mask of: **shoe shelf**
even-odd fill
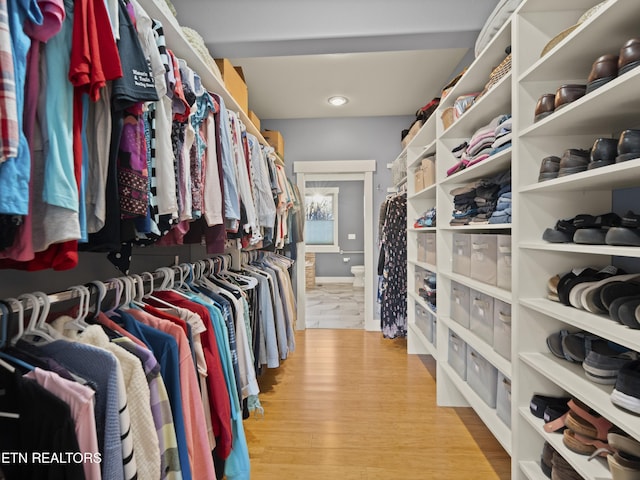
[[[579,253],[583,253],[595,255],[615,256],[624,257],[640,257],[640,247],[613,246],[605,245],[588,245],[568,243],[564,244],[541,242],[528,242],[526,243],[520,243],[520,248],[534,250],[560,252]]]
[[[451,368],[445,360],[439,362],[440,367],[445,374],[452,382],[499,442],[508,454],[511,455],[511,430],[502,421],[497,415],[496,410],[488,406],[464,380]]]
[[[622,44],[637,33],[637,18],[630,14],[624,0],[614,0],[609,2],[571,33],[543,57],[539,59],[520,75],[518,81],[522,83],[545,81],[556,79],[562,82],[567,79],[582,78],[585,83],[590,71],[591,65],[599,56],[609,53],[617,54]],[[564,27],[570,27],[580,15],[562,2],[562,6],[571,12],[558,12],[559,18],[555,21],[565,21]],[[555,25],[552,33],[546,36],[541,36],[542,43],[530,45],[534,52],[542,52],[544,45],[562,29]],[[546,21],[544,25],[537,25],[536,20],[541,18],[539,12],[530,13],[523,10],[522,18],[537,27],[550,28]]]
[[[519,358],[540,374],[560,386],[570,395],[590,406],[596,411],[615,425],[636,438],[640,438],[640,417],[617,407],[610,401],[610,395],[613,390],[613,385],[602,385],[592,382],[585,377],[582,366],[553,356],[551,353],[520,353]]]
[[[640,69],[636,68],[618,77],[592,92],[587,94],[541,120],[526,127],[520,131],[520,138],[547,136],[585,135],[589,133],[600,134],[604,131],[612,134],[637,125],[640,108],[640,98],[637,94],[637,86],[640,79]],[[546,91],[539,91],[538,96],[542,95]],[[533,107],[529,117],[533,118]],[[586,84],[586,77],[581,81]]]
[[[474,165],[445,178],[441,180],[440,185],[466,184],[508,170],[511,164],[511,157],[512,149],[508,148]]]
[[[512,292],[474,279],[460,274],[449,272],[445,272],[441,269],[439,272],[443,277],[469,287],[475,290],[510,304],[512,303]]]
[[[520,304],[526,307],[553,318],[578,329],[585,330],[636,351],[640,350],[640,330],[631,329],[613,320],[605,315],[594,314],[590,312],[569,306],[544,298],[526,298],[520,300]]]
[[[554,179],[527,185],[519,189],[519,193],[534,192],[545,193],[575,191],[590,191],[598,189],[611,190],[638,186],[640,183],[640,159],[635,159],[624,162],[607,166]]]
[[[427,354],[432,356],[434,360],[438,361],[438,352],[436,347],[428,339],[416,323],[408,323],[408,327],[412,334],[415,338],[410,340],[408,343],[408,354]],[[417,343],[417,347],[412,346]]]
[[[549,480],[541,469],[539,461],[538,462],[530,461],[521,461],[519,464],[521,470],[528,480]]]
[[[267,145],[260,131],[251,121],[248,116],[248,112],[244,112],[225,87],[222,79],[216,76],[208,65],[193,48],[187,39],[176,17],[172,14],[164,0],[140,0],[141,5],[151,18],[156,19],[162,23],[167,45],[178,57],[185,60],[189,66],[200,76],[203,86],[209,91],[220,95],[224,100],[226,108],[239,113],[240,117],[248,132],[257,137],[260,143]]]
[[[606,460],[600,457],[589,460],[589,456],[581,455],[571,451],[564,445],[562,433],[556,432],[548,433],[544,431],[544,421],[532,415],[527,407],[520,407],[519,412],[520,416],[526,420],[528,424],[544,438],[554,449],[560,453],[585,480],[610,480],[612,476],[608,469]],[[539,464],[534,464],[533,464],[544,477]]]
[[[408,196],[408,199],[418,199],[422,198],[427,199],[435,199],[436,195],[436,186],[437,185],[433,184],[421,190],[420,191]]]
[[[493,349],[494,348],[472,331],[458,323],[454,320],[448,317],[441,316],[439,319],[441,325],[445,326],[452,331],[487,360],[508,378],[511,378],[512,367],[511,362],[503,357]]]
[[[409,260],[409,262],[421,268],[428,270],[432,272],[436,272],[436,266],[432,264],[424,262],[419,261]]]

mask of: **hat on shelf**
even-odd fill
[[[543,49],[541,53],[540,57],[544,56],[566,37],[568,36],[582,24],[592,17],[606,5],[610,0],[606,0],[600,3],[599,3],[588,10],[579,18],[576,24],[564,30],[559,33],[548,42]]]

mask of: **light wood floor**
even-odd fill
[[[265,410],[264,418],[253,416],[244,422],[251,460],[252,480],[489,480],[510,478],[510,458],[471,409],[435,407],[435,365],[430,357],[407,356],[405,340],[383,340],[381,333],[358,330],[315,330],[298,331],[296,352],[277,369],[270,370],[260,378],[261,402]]]

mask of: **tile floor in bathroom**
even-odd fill
[[[306,328],[341,329],[364,329],[364,288],[354,288],[352,284],[346,283],[330,283],[328,284],[318,284],[314,287],[306,289]]]

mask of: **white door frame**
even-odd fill
[[[380,330],[379,321],[374,320],[374,274],[376,270],[374,265],[373,200],[373,174],[376,170],[376,160],[345,160],[343,161],[301,161],[293,163],[293,168],[297,178],[297,184],[302,198],[304,198],[306,181],[312,179],[323,179],[328,180],[332,174],[336,175],[335,180],[364,180],[364,241],[365,289],[364,308],[365,330]],[[296,279],[296,285],[298,294],[297,303],[297,329],[304,330],[306,326],[305,263],[304,259],[305,251],[305,243],[299,243],[297,248]]]

